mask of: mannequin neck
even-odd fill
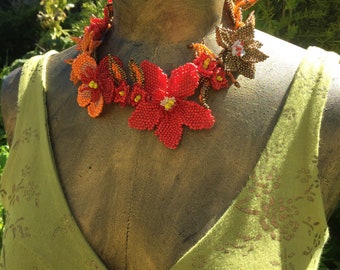
[[[175,68],[193,60],[193,50],[188,48],[190,44],[204,41],[206,45],[216,53],[219,53],[221,49],[216,42],[215,31],[215,26],[221,24],[224,1],[218,0],[165,0],[161,1],[153,0],[114,0],[114,19],[113,26],[106,35],[103,42],[97,52],[98,60],[109,54],[117,56],[122,60],[124,66],[127,66],[129,60],[133,58],[138,64],[146,59],[161,67],[163,71],[169,74]]]
[[[116,0],[114,3],[115,16],[114,23],[114,37],[132,41],[141,41],[154,44],[190,42],[198,42],[205,37],[214,31],[214,27],[221,22],[223,6],[223,1],[217,0],[189,0],[185,1],[181,0],[165,0],[161,1],[151,0]]]

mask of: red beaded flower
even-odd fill
[[[109,1],[107,6],[105,7],[104,12],[104,18],[100,18],[94,17],[94,16],[90,18],[90,25],[84,29],[86,30],[84,31],[93,32],[94,34],[94,39],[97,40],[101,40],[105,32],[110,26],[111,16],[110,12],[109,7],[112,7],[112,3]]]
[[[227,87],[229,82],[226,76],[226,72],[220,67],[216,67],[218,68],[215,68],[211,77],[210,76],[210,81],[211,85],[214,90],[220,90]]]
[[[217,61],[211,56],[204,52],[205,53],[203,53],[194,59],[193,63],[197,65],[198,69],[200,75],[204,77],[210,77],[213,73],[213,72],[217,65]]]
[[[218,63],[215,58],[211,55],[207,53],[203,52],[195,58],[193,62],[197,65],[199,73],[202,77],[209,79],[211,87],[216,90],[220,90],[228,86],[228,80],[225,72],[218,64]]]
[[[130,127],[142,130],[153,130],[156,126],[155,134],[166,147],[173,149],[177,147],[181,138],[183,130],[183,124],[194,130],[203,129],[208,129],[212,127],[214,123],[214,118],[211,113],[211,110],[205,108],[193,101],[184,100],[188,97],[193,95],[199,83],[199,76],[196,64],[188,63],[172,71],[170,79],[163,72],[159,67],[145,60],[141,65],[145,77],[144,86],[144,90],[150,95],[150,99],[139,103],[129,119],[129,123]]]
[[[119,103],[122,107],[124,107],[128,104],[129,100],[129,90],[130,88],[126,81],[124,80],[125,81],[121,81],[120,83],[114,90],[115,93],[114,100],[115,103]]]
[[[130,101],[129,101],[131,106],[135,107],[139,104],[146,101],[146,99],[148,95],[146,91],[140,85],[136,84],[133,87],[132,91],[130,95]]]

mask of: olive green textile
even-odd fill
[[[318,159],[319,137],[322,115],[325,105],[331,80],[332,68],[339,63],[339,56],[334,53],[327,52],[315,47],[310,47],[300,65],[297,71],[281,115],[259,160],[246,186],[241,192],[231,206],[214,226],[202,239],[179,260],[172,270],[203,269],[248,269],[283,269],[296,270],[317,269],[324,244],[328,237],[328,231],[318,175]]]
[[[327,226],[323,206],[317,168],[320,125],[331,79],[331,68],[339,59],[337,55],[313,47],[309,49],[297,72],[279,120],[246,186],[220,219],[206,235],[173,266],[171,270],[210,269],[317,269],[322,248],[328,236]],[[18,112],[14,138],[9,157],[2,177],[0,193],[7,215],[1,255],[0,268],[12,270],[25,269],[63,269],[68,270],[107,269],[86,241],[72,215],[60,184],[55,164],[49,136],[45,98],[46,84],[45,79],[47,58],[54,52],[50,52],[43,56],[37,56],[28,61],[23,68],[19,87]]]
[[[61,187],[56,169],[52,150],[49,138],[45,98],[45,84],[46,65],[48,57],[54,52],[50,52],[43,56],[37,56],[31,59],[24,65],[21,76],[18,98],[18,114],[13,142],[8,160],[3,174],[1,186],[2,196],[2,201],[7,212],[6,223],[3,238],[3,247],[1,257],[1,268],[11,270],[44,270],[48,269],[67,270],[106,269],[86,241],[73,218]]]

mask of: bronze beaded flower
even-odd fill
[[[262,46],[260,42],[254,40],[255,18],[254,13],[251,13],[247,20],[245,21],[243,25],[239,27],[235,30],[229,29],[222,26],[216,26],[216,38],[218,45],[223,48],[219,56],[224,65],[224,69],[233,72],[237,72],[242,75],[251,79],[253,79],[255,75],[255,64],[264,61],[268,56],[263,53],[259,50]]]

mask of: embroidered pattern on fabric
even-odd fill
[[[307,231],[308,235],[312,237],[311,240],[311,241],[303,252],[303,255],[312,257],[312,252],[317,248],[318,248],[321,243],[321,237],[320,233],[316,232],[316,228],[320,225],[320,222],[318,221],[313,220],[311,217],[308,217],[307,220],[304,220],[303,223],[307,228]]]
[[[37,184],[32,181],[28,182],[24,190],[24,197],[27,201],[28,202],[32,200],[37,208],[38,206],[39,208],[39,198],[41,194],[40,195],[39,187]]]
[[[72,216],[68,215],[64,215],[61,220],[59,225],[53,232],[51,236],[52,240],[56,238],[58,234],[62,234],[62,233],[66,234],[72,232],[74,232],[76,228],[74,222],[71,222]]]
[[[281,253],[277,255],[282,259],[279,261],[274,261],[276,260],[270,261],[270,264],[275,267],[280,268],[283,270],[297,270],[292,262],[293,257],[294,258],[296,254],[293,252],[289,252],[286,247],[285,247]],[[282,266],[281,263],[281,262],[283,262]]]
[[[14,183],[12,186],[12,187],[11,191],[7,191],[6,193],[8,193],[8,200],[10,205],[14,205],[14,204],[19,202],[20,200],[20,193],[25,190],[25,180],[29,175],[31,172],[31,167],[27,165],[25,165],[21,170],[21,177],[18,183]]]
[[[247,214],[258,216],[263,231],[270,233],[271,239],[280,241],[283,239],[288,241],[293,238],[299,227],[298,221],[295,218],[300,214],[296,205],[297,198],[292,198],[274,197],[274,192],[280,188],[280,181],[281,177],[278,175],[277,168],[273,167],[271,171],[261,172],[260,170],[251,177],[253,180],[253,184],[249,186],[249,194],[254,194],[257,198],[261,199],[261,205],[257,208],[249,208],[249,203],[252,199],[251,197],[247,197],[239,201],[236,205],[237,209]]]
[[[4,190],[3,189],[1,193],[3,197],[4,196],[8,194],[8,200],[10,205],[13,205],[20,202],[21,199],[25,199],[26,202],[30,202],[31,200],[33,201],[35,206],[39,208],[40,195],[39,186],[32,181],[26,183],[26,178],[30,176],[31,171],[31,167],[27,165],[25,165],[21,170],[21,177],[18,183],[13,183],[11,190],[6,191]]]
[[[15,141],[11,147],[12,151],[21,144],[27,144],[31,142],[33,141],[31,140],[40,140],[39,130],[36,128],[29,127],[24,129],[23,130],[20,137]]]
[[[264,215],[261,215],[260,220],[261,225],[264,231],[270,232],[272,240],[280,240],[284,239],[288,241],[292,239],[295,235],[295,233],[299,227],[299,223],[296,219],[296,217],[299,213],[298,209],[293,200],[289,199],[286,200],[282,198],[278,199],[270,198],[269,201],[262,204],[262,208]],[[275,229],[279,229],[280,234],[278,236]]]
[[[13,221],[12,220],[10,213],[7,212],[6,215],[6,222],[7,224],[4,231],[4,238],[8,237],[9,232],[12,236],[12,238],[13,240],[17,238],[27,238],[31,237],[31,234],[29,229],[28,226],[25,225],[25,219],[24,217],[20,217]]]
[[[242,256],[246,256],[250,254],[255,249],[254,244],[254,242],[261,240],[262,236],[261,234],[256,233],[252,235],[250,233],[246,235],[245,234],[244,235],[238,234],[237,239],[239,239],[234,242],[228,241],[224,243],[221,243],[217,248],[216,246],[215,251],[220,252],[222,252],[226,254],[230,254],[231,256],[236,253],[235,252],[237,249],[237,252],[241,251]]]
[[[32,138],[39,139],[39,134],[37,129],[28,128],[24,130],[21,138],[21,142],[24,143],[29,143]]]

